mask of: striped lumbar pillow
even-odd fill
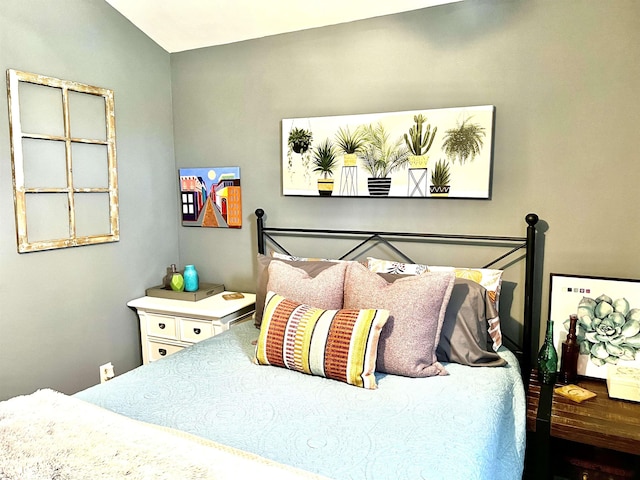
[[[269,291],[267,294],[261,328],[256,347],[256,363],[264,365],[274,365],[309,374],[333,379],[364,388],[376,389],[375,373],[378,342],[381,330],[388,318],[388,311],[377,309],[347,310],[326,310],[295,302]]]

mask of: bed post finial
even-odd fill
[[[535,226],[537,223],[539,219],[538,215],[534,213],[530,213],[526,215],[525,219],[526,223],[530,226]]]
[[[258,253],[265,254],[265,250],[264,227],[264,219],[265,211],[259,207],[255,211],[257,227]]]

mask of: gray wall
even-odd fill
[[[3,0],[0,4],[0,65],[115,89],[120,193],[121,239],[120,243],[18,255],[15,244],[7,116],[0,120],[0,257],[3,279],[0,285],[0,399],[48,386],[69,393],[97,382],[99,364],[112,360],[120,373],[141,363],[136,316],[124,305],[160,279],[168,263],[196,263],[203,280],[224,282],[230,289],[254,290],[254,208],[266,208],[269,224],[370,228],[522,235],[524,214],[533,210],[543,219],[544,271],[537,288],[541,315],[546,316],[549,272],[630,277],[640,277],[640,259],[635,248],[640,236],[639,209],[635,197],[639,175],[635,140],[639,114],[640,5],[634,0],[599,2],[584,0],[473,1],[292,34],[168,55],[101,0]],[[302,198],[280,196],[280,122],[282,118],[408,110],[485,104],[497,106],[492,200]],[[179,228],[176,167],[237,165],[241,167],[245,224],[241,230]],[[6,97],[0,94],[0,110],[6,111]]]
[[[598,2],[584,0],[470,1],[353,23],[175,54],[171,58],[176,162],[178,167],[237,165],[241,167],[245,225],[241,231],[207,231],[180,228],[181,259],[198,262],[203,274],[239,289],[253,289],[254,246],[253,209],[264,207],[271,225],[299,225],[519,235],[524,233],[523,216],[535,211],[543,221],[544,274],[537,282],[540,315],[546,316],[548,300],[548,273],[553,272],[640,278],[637,187],[640,169],[636,160],[640,104],[640,77],[640,4],[634,0]],[[281,135],[279,122],[284,118],[408,110],[488,104],[497,106],[492,200],[300,198],[282,196],[280,192]]]
[[[13,68],[113,89],[115,96],[121,242],[18,255],[16,246],[6,94],[0,95],[0,193],[0,267],[2,274],[0,285],[0,399],[47,387],[70,393],[98,383],[98,365],[113,361],[117,374],[141,364],[139,331],[135,314],[125,305],[128,300],[144,294],[144,288],[160,281],[167,265],[178,260],[178,211],[175,190],[177,178],[173,153],[170,77],[170,56],[133,26],[102,0],[3,0],[0,4],[0,71]]]

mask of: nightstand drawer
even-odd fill
[[[175,317],[156,314],[154,313],[147,313],[145,314],[147,325],[147,331],[148,335],[178,340],[178,331],[177,327],[178,321]]]
[[[179,346],[152,341],[147,342],[148,353],[148,357],[150,361],[154,361],[170,355],[179,351],[183,349],[183,347]]]
[[[215,328],[210,321],[208,322],[199,321],[181,318],[179,323],[180,337],[181,340],[188,342],[196,343],[219,333]]]

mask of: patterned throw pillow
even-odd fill
[[[271,257],[282,260],[297,261],[301,261],[316,262],[320,261],[325,262],[348,262],[351,260],[346,260],[332,259],[316,257],[301,257],[279,253],[280,252],[271,251]]]
[[[412,264],[379,259],[371,257],[367,257],[367,268],[371,271],[377,273],[405,274],[408,275],[419,275],[428,271],[428,265]]]
[[[255,351],[255,362],[262,365],[273,365],[308,374],[337,380],[352,385],[369,389],[377,388],[375,373],[378,343],[380,332],[388,318],[389,312],[381,309],[343,310],[326,310],[295,302],[273,292],[268,291],[261,328]]]
[[[354,263],[349,265],[345,279],[344,292],[344,308],[382,308],[388,310],[390,317],[381,335],[378,350],[377,370],[393,374],[411,377],[425,377],[437,375],[447,375],[445,368],[437,361],[436,352],[447,307],[455,280],[453,272],[433,273],[428,272],[417,276],[408,276],[389,282],[360,264]]]

